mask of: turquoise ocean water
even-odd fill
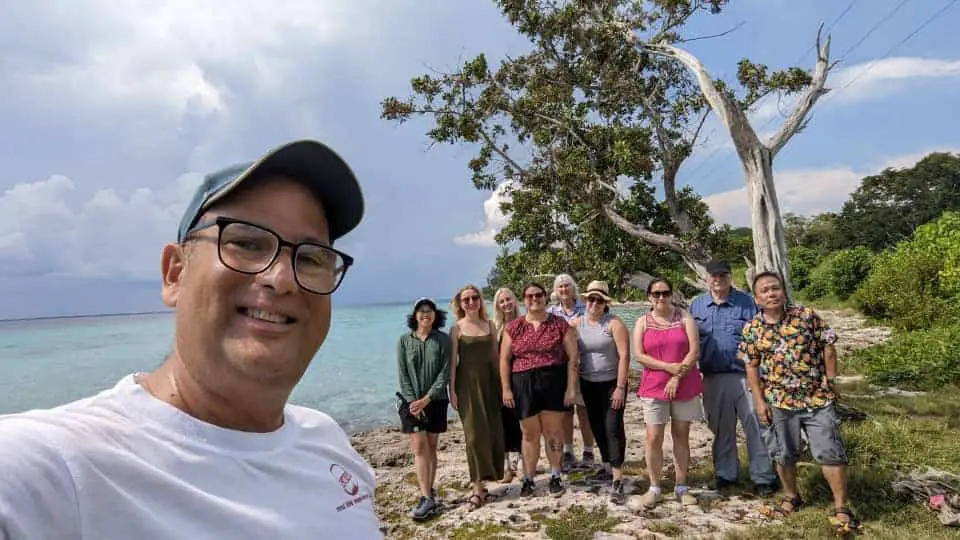
[[[0,414],[55,406],[90,395],[112,386],[122,377],[132,372],[152,370],[161,363],[172,345],[173,319],[170,313],[154,314],[9,321],[0,321]],[[405,318],[412,306],[401,304],[354,307],[335,307],[330,334],[292,395],[292,402],[321,410],[331,415],[349,431],[365,430],[398,423],[394,406],[394,393],[397,388],[396,341],[405,328]],[[617,310],[631,329],[637,310]]]

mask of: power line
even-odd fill
[[[870,35],[887,21],[910,0],[901,0],[897,5],[864,34],[856,43],[845,51],[838,59],[838,61],[842,61],[844,59],[854,50],[866,40]]]
[[[941,16],[950,8],[958,2],[958,0],[951,0],[922,23],[909,34],[892,47],[882,56],[872,61],[861,71],[853,78],[832,94],[835,95],[846,89],[872,69],[876,64],[890,56],[896,50],[914,37],[927,26]]]

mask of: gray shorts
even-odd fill
[[[833,404],[816,409],[790,410],[771,407],[774,422],[769,426],[762,426],[763,437],[771,457],[777,464],[787,466],[795,464],[800,459],[801,447],[801,430],[805,433],[813,459],[819,464],[830,466],[846,465],[848,461],[839,428],[839,423]]]

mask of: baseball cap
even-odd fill
[[[269,151],[254,162],[230,166],[207,175],[195,193],[180,221],[178,232],[178,242],[183,241],[186,235],[208,208],[232,192],[245,181],[266,174],[281,174],[300,182],[312,190],[324,208],[328,222],[331,241],[335,241],[355,228],[362,220],[364,212],[364,201],[358,181],[346,162],[335,152],[323,143],[304,139],[290,142]]]
[[[707,263],[706,267],[707,273],[711,274],[716,273],[732,273],[730,264],[726,261],[714,259]]]
[[[422,297],[417,300],[414,305],[414,311],[417,311],[421,306],[428,303],[433,311],[437,311],[437,307],[434,301],[427,297]]]

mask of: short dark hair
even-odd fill
[[[447,312],[443,310],[434,309],[435,315],[435,319],[432,326],[433,330],[439,330],[445,326]],[[407,326],[412,331],[418,329],[418,323],[416,319],[416,310],[415,310],[407,316]]]
[[[672,293],[673,287],[671,283],[665,278],[661,278],[653,278],[648,284],[646,290],[646,294],[649,296],[652,292],[652,288],[655,284],[659,283],[663,283],[667,285]]]
[[[760,278],[769,277],[775,278],[782,287],[784,285],[784,281],[779,273],[774,271],[764,271],[756,274],[753,279],[751,288],[755,293],[756,289],[756,284]]]
[[[547,297],[548,293],[544,286],[537,282],[528,282],[523,288],[521,292],[522,296],[526,296],[526,290],[532,287],[538,289]]]

